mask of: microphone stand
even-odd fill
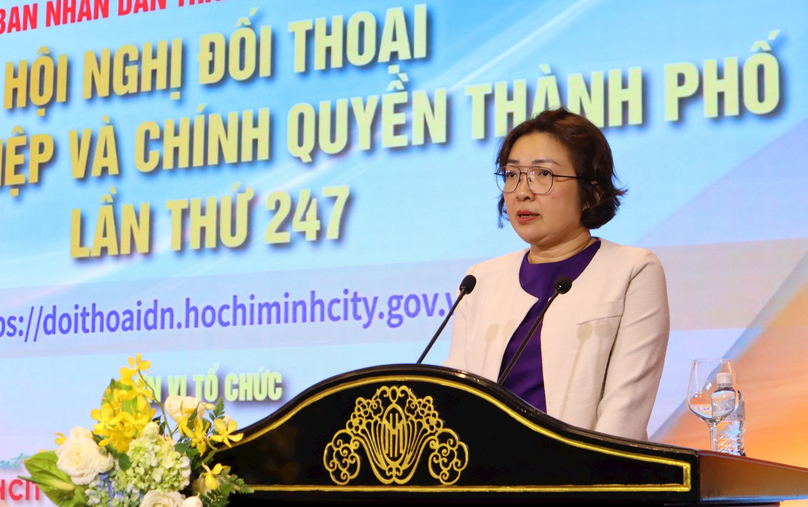
[[[476,280],[472,275],[468,275],[463,281],[463,282],[459,289],[459,293],[458,297],[444,320],[415,364],[421,364],[424,359],[436,341],[438,337],[448,322],[460,301],[465,295],[471,292],[476,284]]]
[[[514,366],[516,362],[526,347],[529,341],[535,333],[539,325],[542,321],[550,305],[559,294],[565,293],[569,290],[569,286],[564,286],[556,280],[554,294],[549,298],[546,304],[532,326],[526,337],[522,342],[516,353],[500,376],[497,382],[498,385],[502,385]]]

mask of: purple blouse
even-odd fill
[[[565,260],[549,263],[530,264],[526,253],[520,268],[519,279],[522,290],[538,298],[512,336],[505,351],[500,370],[500,374],[513,357],[549,298],[554,294],[553,284],[558,277],[564,275],[574,281],[587,267],[598,250],[602,242],[596,241],[582,251]],[[503,385],[524,400],[540,410],[546,412],[546,398],[544,384],[541,350],[541,324],[517,361]]]

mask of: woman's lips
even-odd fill
[[[528,223],[534,220],[540,216],[539,214],[526,210],[518,210],[517,214],[517,218],[518,222],[523,224]]]

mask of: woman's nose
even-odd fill
[[[525,173],[521,173],[519,181],[515,190],[517,197],[521,199],[532,199],[535,195],[530,189],[528,182],[528,175]]]

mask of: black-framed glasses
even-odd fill
[[[521,169],[526,166],[506,165],[498,168],[495,174],[499,189],[504,193],[511,193],[517,190],[522,174],[526,175],[526,179],[528,187],[533,194],[542,195],[549,193],[552,189],[554,178],[586,179],[581,177],[568,175],[556,175],[549,169],[544,167],[532,166],[526,167],[526,172]]]

